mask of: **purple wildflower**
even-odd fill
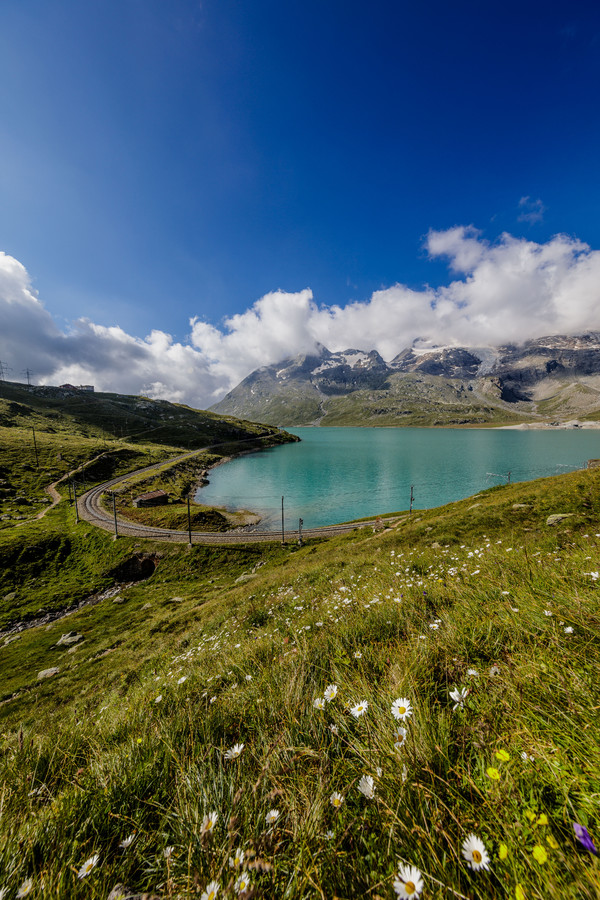
[[[591,836],[586,827],[578,823],[574,822],[573,827],[576,837],[583,847],[590,852],[598,856],[598,851],[595,846]]]

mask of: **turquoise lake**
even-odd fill
[[[308,428],[286,429],[302,438],[301,442],[281,446],[245,456],[213,469],[209,474],[210,484],[200,489],[196,496],[197,502],[234,509],[250,509],[263,517],[259,530],[278,530],[281,525],[281,496],[284,502],[286,528],[295,529],[301,516],[307,528],[408,509],[412,484],[414,492],[414,509],[430,508],[469,496],[489,487],[507,482],[509,471],[511,481],[520,481],[567,472],[585,466],[588,458],[600,458],[600,430],[541,430],[374,428]]]

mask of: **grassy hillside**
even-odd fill
[[[148,442],[110,438],[106,433],[89,435],[87,419],[61,407],[56,389],[47,389],[48,394],[34,393],[31,407],[4,398],[4,426],[0,426],[0,630],[20,620],[29,620],[75,606],[85,598],[114,584],[112,572],[132,550],[113,544],[93,527],[75,529],[72,486],[80,495],[89,487],[123,475],[119,490],[119,512],[150,524],[187,528],[187,500],[206,467],[229,455],[296,439],[272,427],[240,422],[168,404],[157,403],[156,416],[160,420],[160,411],[182,410],[189,438],[193,426],[200,447],[207,443],[211,448],[174,464],[169,461],[182,454],[183,447],[173,444]],[[192,503],[192,527],[196,530],[225,530],[240,523],[237,516]],[[163,509],[135,511],[131,505],[132,495],[159,488],[169,491],[171,504]],[[28,389],[0,383],[0,393],[28,399]],[[107,404],[101,395],[88,395],[97,414],[96,431]],[[46,488],[55,483],[61,502],[54,509]],[[128,472],[157,463],[157,471],[125,478]],[[140,398],[113,397],[107,405],[116,402],[135,405]],[[181,436],[177,428],[172,440]],[[23,420],[35,424],[23,426]]]
[[[600,860],[576,838],[572,823],[585,826],[600,847],[600,774],[598,763],[600,688],[600,470],[588,470],[550,479],[499,487],[443,508],[398,516],[393,527],[367,530],[305,547],[272,545],[217,549],[117,540],[75,522],[65,503],[21,530],[22,555],[37,547],[38,560],[18,555],[8,562],[18,594],[53,592],[59,583],[91,591],[120,581],[127,560],[149,558],[154,572],[61,619],[0,639],[3,680],[0,887],[34,897],[106,898],[117,885],[158,897],[187,898],[217,897],[320,898],[390,897],[409,895],[411,877],[424,898],[597,898],[600,888]]]
[[[260,434],[275,433],[276,429],[226,416],[160,400],[154,400],[144,397],[105,393],[91,393],[54,387],[29,387],[18,383],[0,382],[0,427],[14,427],[31,428],[61,436],[73,435],[104,440],[119,439],[132,443],[149,443],[191,449],[224,441],[237,441]]]

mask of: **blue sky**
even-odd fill
[[[374,292],[400,284],[416,291],[449,285],[448,256],[427,252],[427,233],[474,225],[480,241],[491,247],[503,234],[544,247],[557,233],[600,249],[600,116],[600,7],[595,3],[441,3],[245,0],[3,0],[0,10],[0,249],[25,267],[32,287],[59,330],[67,335],[78,317],[142,338],[154,329],[189,344],[191,318],[223,331],[223,319],[246,314],[261,297],[277,290],[294,296],[309,288],[317,308],[368,302]]]

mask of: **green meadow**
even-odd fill
[[[0,896],[71,898],[331,898],[596,898],[600,890],[600,799],[600,469],[591,469],[549,479],[503,486],[433,511],[401,512],[382,528],[376,522],[345,536],[304,544],[266,544],[215,548],[118,538],[76,520],[64,485],[60,503],[36,521],[41,504],[23,508],[0,529],[1,697]],[[13,509],[16,494],[42,499],[43,480],[53,480],[58,466],[96,457],[95,439],[72,435],[74,445],[40,473],[26,452],[2,463]],[[134,470],[146,449],[109,438],[113,471]],[[174,446],[156,445],[166,460]],[[2,428],[3,447],[15,429]],[[15,622],[39,623],[14,632]],[[111,476],[91,471],[91,483]],[[67,616],[39,621],[71,608]]]

